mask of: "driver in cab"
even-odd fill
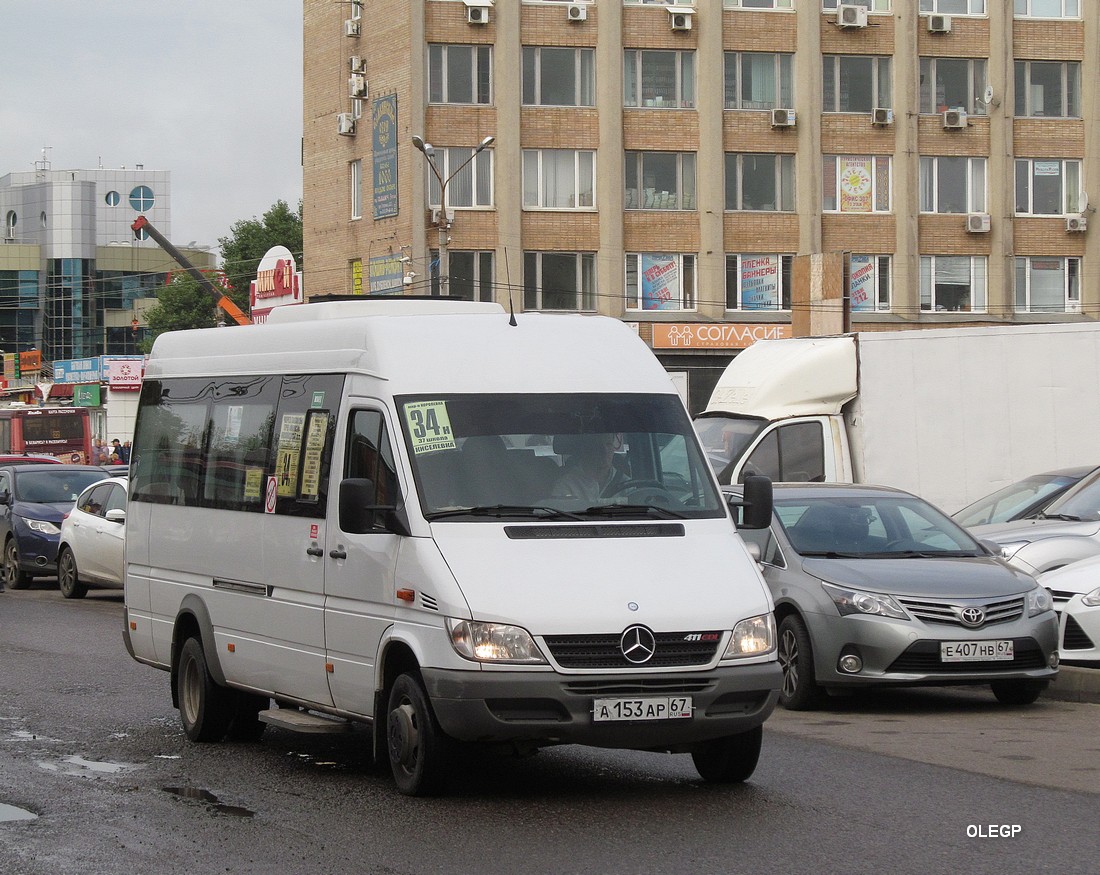
[[[627,482],[627,478],[614,464],[615,452],[623,447],[623,435],[613,433],[595,434],[563,435],[556,438],[555,447],[563,442],[562,453],[566,458],[566,462],[552,492],[553,497],[573,498],[596,503],[600,498],[613,494]]]

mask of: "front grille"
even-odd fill
[[[653,656],[643,664],[632,663],[624,657],[621,647],[621,633],[594,635],[547,636],[544,640],[556,662],[563,668],[588,669],[626,669],[683,667],[705,665],[712,661],[722,637],[720,631],[704,632],[675,632],[655,633],[655,648]],[[689,638],[702,638],[707,640],[684,640]]]
[[[1076,594],[1075,592],[1055,590],[1048,588],[1053,600],[1055,610],[1060,612],[1066,603],[1072,599]]]
[[[1067,615],[1066,619],[1065,632],[1062,645],[1065,650],[1081,650],[1092,649],[1096,646],[1089,636],[1072,615]]]
[[[564,690],[573,695],[591,697],[614,696],[655,696],[700,694],[714,687],[714,679],[705,677],[680,678],[655,677],[633,678],[628,681],[617,681],[612,679],[586,680],[569,680],[563,684]]]
[[[1025,598],[1018,597],[990,602],[970,600],[964,602],[906,598],[898,597],[898,601],[914,616],[927,622],[945,624],[969,628],[981,628],[968,626],[962,623],[957,612],[969,607],[979,607],[985,611],[986,618],[982,626],[998,623],[1010,622],[1022,616],[1024,612]]]
[[[886,673],[953,674],[964,674],[993,671],[1001,672],[1045,668],[1047,664],[1041,649],[1036,641],[1030,638],[1015,638],[1014,643],[1014,659],[1010,661],[1004,660],[965,662],[942,662],[940,658],[940,641],[922,640],[913,643],[886,669]]]

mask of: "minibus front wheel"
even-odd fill
[[[181,720],[187,737],[194,742],[220,741],[226,734],[234,714],[232,697],[230,691],[214,682],[208,669],[201,640],[193,635],[186,640],[181,650],[177,670],[177,682]]]
[[[386,729],[387,750],[391,768],[398,790],[405,795],[416,796],[438,795],[445,787],[452,742],[441,729],[427,696],[418,672],[400,674],[394,681],[388,700]]]
[[[692,753],[693,761],[702,778],[711,783],[736,783],[745,781],[752,775],[757,765],[762,743],[762,726],[758,726],[750,730],[731,736],[698,743]]]

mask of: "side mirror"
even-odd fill
[[[123,509],[111,509],[106,512],[105,516],[105,520],[116,523],[125,523],[126,515],[126,511]]]
[[[11,497],[9,491],[0,492],[0,505],[10,505],[11,501]]]
[[[759,475],[749,475],[744,480],[743,519],[740,528],[753,529],[764,529],[769,527],[772,521],[773,503],[773,492],[772,483],[769,478]]]

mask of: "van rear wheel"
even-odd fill
[[[395,680],[388,699],[386,732],[388,757],[397,788],[403,794],[413,796],[427,796],[440,794],[445,786],[452,743],[440,728],[418,673],[403,673]]]
[[[703,779],[713,783],[738,783],[747,780],[753,773],[758,762],[762,744],[762,725],[740,734],[699,743],[691,753],[696,768]]]
[[[216,684],[210,675],[200,638],[190,636],[184,644],[180,654],[177,670],[177,685],[181,720],[185,732],[189,739],[196,742],[220,741],[225,736],[234,715],[232,695],[230,691]]]

